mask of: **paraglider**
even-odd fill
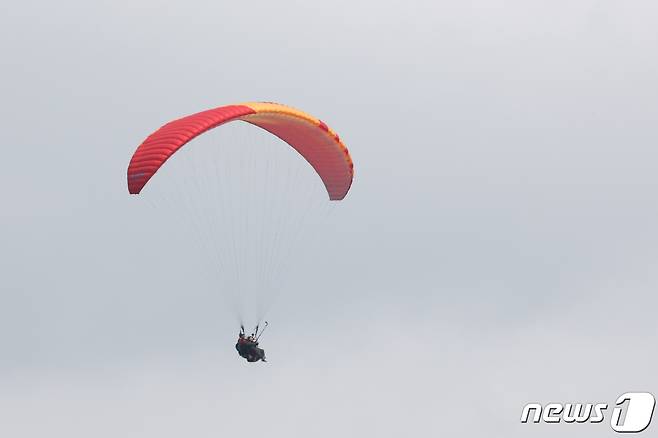
[[[239,355],[247,360],[247,362],[254,362],[261,361],[266,362],[265,351],[261,348],[259,348],[259,339],[265,329],[259,333],[259,328],[257,325],[254,333],[245,337],[244,326],[241,326],[237,342],[235,347]],[[268,323],[266,321],[266,328]]]
[[[286,243],[293,240],[313,204],[305,206],[298,204],[282,205],[282,199],[296,202],[292,195],[280,195],[280,191],[313,185],[304,180],[297,184],[288,182],[279,186],[271,185],[268,180],[281,163],[263,157],[264,149],[254,154],[255,163],[227,168],[223,175],[218,166],[232,166],[238,160],[223,160],[220,165],[214,160],[216,182],[208,184],[209,178],[196,178],[196,168],[176,185],[176,189],[182,191],[182,202],[174,207],[173,211],[188,211],[192,216],[189,228],[199,232],[199,239],[213,253],[220,275],[224,277],[216,287],[228,293],[245,294],[260,290],[275,290],[274,279],[278,280],[283,262],[290,258],[290,249],[286,250]],[[207,132],[230,122],[239,121],[261,128],[289,145],[311,166],[323,184],[330,201],[340,201],[346,196],[352,185],[354,171],[351,156],[339,136],[322,121],[306,113],[284,105],[270,102],[258,102],[218,107],[177,119],[167,123],[151,134],[139,145],[133,154],[127,170],[127,185],[130,194],[139,195],[167,161],[189,142]],[[257,169],[259,156],[266,162],[266,171],[256,173],[257,187],[271,188],[275,195],[254,208],[244,207],[246,203],[256,198],[248,185],[241,186],[233,200],[223,203],[232,182],[242,170]],[[265,361],[265,353],[258,343],[259,334],[257,325],[253,335],[246,336],[242,327],[235,347],[239,354],[249,362]],[[204,189],[213,190],[218,185],[220,190],[199,199],[194,199],[196,193]],[[299,217],[289,221],[285,216],[299,206]],[[185,184],[193,180],[195,191],[186,191]],[[262,303],[257,303],[260,313],[257,320],[261,322],[265,311],[260,309]],[[304,174],[299,171],[283,173],[284,175]],[[247,145],[237,143],[237,149],[244,150]],[[317,202],[319,196],[310,196],[311,201]],[[265,229],[269,226],[273,229],[269,232]],[[239,313],[238,318],[242,321],[243,316]],[[232,275],[232,280],[224,280]]]

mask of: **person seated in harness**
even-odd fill
[[[249,362],[254,362],[261,361],[266,362],[264,350],[258,346],[259,344],[257,339],[258,327],[254,333],[245,337],[244,328],[242,325],[241,327],[235,347],[239,355],[244,358]]]

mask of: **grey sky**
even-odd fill
[[[444,436],[615,436],[608,425],[519,425],[520,410],[526,402],[613,402],[619,394],[637,389],[658,393],[658,326],[656,322],[658,275],[657,134],[658,98],[658,7],[652,1],[468,1],[378,2],[64,1],[5,2],[0,19],[0,118],[3,129],[0,194],[0,435],[12,437],[175,437],[260,436],[260,426],[269,437]],[[163,227],[144,232],[141,214],[125,188],[125,168],[135,146],[153,129],[171,118],[215,106],[254,100],[279,101],[316,114],[338,131],[352,153],[357,171],[353,190],[331,217],[331,228],[314,243],[327,249],[333,277],[309,261],[269,315],[273,324],[266,342],[270,364],[247,367],[234,353],[235,322],[201,280],[194,255],[171,266],[171,252],[185,251],[180,237],[167,238]],[[254,406],[261,424],[245,431]],[[299,345],[317,344],[302,355]]]

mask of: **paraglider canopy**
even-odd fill
[[[167,123],[145,139],[132,156],[128,169],[128,186],[130,194],[138,194],[163,164],[177,151],[192,139],[209,130],[231,121],[241,120],[262,128],[280,138],[298,151],[314,168],[322,180],[331,200],[342,200],[349,190],[353,179],[353,165],[349,152],[336,133],[320,120],[304,112],[277,103],[247,103],[245,104],[224,106],[190,115]]]

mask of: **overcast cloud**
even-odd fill
[[[0,435],[4,437],[293,437],[432,436],[591,437],[616,436],[608,425],[521,425],[518,419],[526,402],[613,402],[624,391],[658,391],[658,298],[657,118],[658,114],[658,7],[654,1],[331,1],[34,1],[4,2],[0,19],[0,123],[3,128],[0,174]],[[201,277],[194,254],[172,261],[171,255],[189,250],[163,227],[145,228],[142,213],[125,189],[125,168],[134,149],[149,132],[169,119],[215,106],[254,100],[279,101],[317,114],[338,131],[353,155],[357,172],[351,193],[333,214],[327,234],[313,237],[336,276],[328,276],[319,263],[302,265],[269,315],[268,364],[247,367],[234,352],[235,320]]]

